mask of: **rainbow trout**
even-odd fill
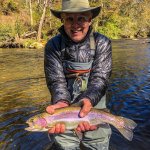
[[[34,116],[28,119],[26,123],[30,126],[24,129],[28,131],[47,131],[51,128],[57,123],[64,123],[66,127],[67,130],[71,130],[76,129],[79,123],[82,122],[86,121],[90,123],[90,125],[100,125],[109,124],[113,126],[118,129],[121,134],[127,139],[130,141],[132,140],[133,136],[133,130],[137,125],[133,120],[129,119],[119,116],[114,115],[110,113],[104,109],[98,109],[92,108],[88,115],[82,118],[79,117],[79,114],[81,107],[73,107],[69,106],[71,107],[59,108],[61,109],[56,109],[54,114],[52,115],[49,114],[45,112]]]

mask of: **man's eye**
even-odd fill
[[[66,21],[72,23],[73,22],[73,18],[72,17],[68,17],[67,19],[66,17]]]
[[[85,17],[78,17],[78,21],[81,22],[85,22],[86,21]]]

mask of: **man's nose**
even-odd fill
[[[79,18],[74,18],[72,26],[73,25],[75,27],[81,26],[80,25],[78,19]]]

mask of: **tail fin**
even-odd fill
[[[137,125],[133,120],[122,117],[120,119],[124,122],[123,125],[120,126],[120,128],[117,128],[122,135],[127,139],[130,141],[132,141],[133,135],[133,130]]]

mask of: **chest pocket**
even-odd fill
[[[65,46],[63,41],[62,39],[61,50],[62,48],[61,53],[63,62],[63,66],[66,79],[67,83],[67,86],[69,91],[71,95],[71,103],[74,103],[76,98],[87,89],[88,80],[90,73],[93,61],[93,59],[89,62],[84,63],[78,62],[74,62],[66,60],[65,59]],[[94,58],[95,54],[95,42],[93,32],[90,35],[90,47],[92,58]]]

